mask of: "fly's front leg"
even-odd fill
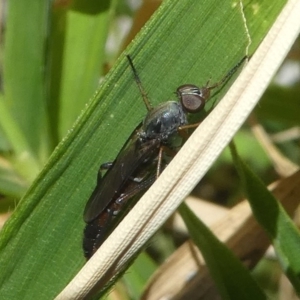
[[[202,122],[196,122],[198,123],[184,125],[179,127],[178,130],[178,131],[187,130],[185,129],[195,128],[199,126]]]
[[[179,127],[178,128],[177,130],[179,135],[183,138],[184,141],[186,141],[189,137],[190,136],[187,131],[187,130],[192,128],[196,128],[203,122],[196,122],[198,123],[184,125]]]

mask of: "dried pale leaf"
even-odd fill
[[[208,226],[212,225],[224,217],[228,211],[228,209],[219,205],[206,201],[200,199],[192,196],[190,196],[185,199],[186,203],[199,219],[200,219]],[[186,227],[182,219],[178,213],[176,213],[172,221],[172,229],[184,232],[188,232],[187,231]]]
[[[277,147],[274,144],[269,136],[261,125],[257,123],[253,115],[250,119],[251,121],[251,128],[253,133],[259,142],[266,152],[269,157],[272,161],[277,172],[282,176],[288,176],[292,174],[300,168],[281,153]]]
[[[167,296],[173,299],[201,299],[215,299],[217,292],[211,279],[202,257],[198,249],[190,242],[186,242],[167,260],[153,276],[148,285],[145,291],[142,299],[152,300],[153,299],[161,299]],[[255,220],[247,201],[244,201],[230,210],[222,220],[212,226],[211,228],[215,235],[222,241],[249,267],[253,267],[263,255],[270,243],[264,231]],[[300,182],[300,173],[299,171],[293,175],[276,183],[276,187],[272,184],[273,189],[273,194],[281,201],[289,214],[293,213],[295,209],[299,204]]]

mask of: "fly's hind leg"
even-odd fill
[[[155,181],[156,180],[156,176],[153,175],[141,182],[133,186],[131,186],[124,191],[118,198],[116,201],[119,205],[124,205],[127,201],[129,199],[133,197],[139,193],[143,191],[148,189]]]
[[[101,163],[99,170],[99,171],[108,170],[113,166],[113,162],[107,162],[102,164]]]
[[[108,162],[101,164],[99,170],[98,169],[97,180],[98,184],[101,181],[102,177],[102,171],[103,171],[111,169],[112,165],[113,167],[113,162]]]

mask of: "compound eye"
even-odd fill
[[[188,112],[193,113],[201,111],[204,108],[206,99],[208,99],[210,91],[205,87],[200,89],[197,86],[188,84],[186,85],[180,86],[177,90],[177,94],[180,99],[183,108]]]
[[[181,102],[183,107],[186,111],[191,112],[191,113],[200,111],[204,106],[205,103],[201,97],[197,95],[190,94],[186,94],[181,97]]]

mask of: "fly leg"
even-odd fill
[[[99,170],[98,169],[97,180],[98,184],[101,181],[102,177],[102,171],[103,171],[111,169],[112,165],[113,167],[113,162],[108,162],[101,164]]]
[[[131,180],[137,183],[141,183],[149,174],[147,173],[142,176],[136,177],[130,177],[130,181]]]
[[[137,84],[141,94],[146,107],[148,111],[151,111],[152,107],[145,91],[143,87],[140,79],[132,61],[130,56],[128,55],[126,55],[126,56],[128,60],[134,75],[134,78]]]
[[[120,205],[119,210],[125,203],[126,205],[127,200],[133,197],[139,193],[147,189],[153,184],[156,179],[156,176],[152,176],[143,181],[138,184],[135,184],[134,186],[127,189],[117,198],[115,202]]]
[[[107,170],[111,168],[113,164],[113,162],[108,162],[101,164],[99,170],[100,171]]]
[[[203,122],[198,122],[193,124],[189,124],[182,126],[178,127],[177,132],[178,130],[178,133],[183,139],[185,142],[189,137],[190,136],[187,131],[187,130],[192,128],[196,128]]]
[[[178,129],[179,132],[185,130],[192,128],[195,128],[199,126],[202,122],[196,122],[198,123],[183,125],[185,126],[180,126]]]
[[[169,147],[165,146],[161,146],[159,150],[157,166],[156,173],[156,180],[159,177],[162,171],[163,159],[163,154],[165,153],[169,154],[167,155],[173,157],[176,155],[176,151],[175,151]],[[165,168],[167,164],[165,164],[164,167]]]

